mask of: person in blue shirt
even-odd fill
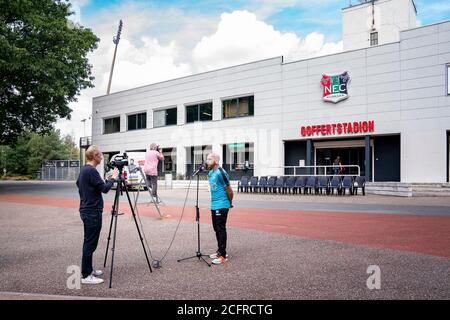
[[[100,270],[94,270],[92,266],[92,260],[93,254],[97,247],[98,242],[102,225],[102,213],[104,204],[103,202],[102,193],[106,193],[110,190],[118,176],[118,169],[114,169],[112,176],[106,183],[100,176],[99,172],[96,170],[96,166],[101,163],[103,157],[102,153],[97,146],[93,145],[86,150],[86,165],[81,168],[79,176],[76,182],[79,191],[80,203],[79,211],[84,227],[84,236],[82,260],[82,266],[81,270],[82,274],[81,284],[98,284],[103,283],[103,279],[97,278],[104,273]]]
[[[226,252],[227,235],[226,226],[227,218],[229,209],[233,207],[232,205],[233,193],[229,180],[229,177],[225,170],[219,166],[220,156],[214,153],[210,153],[207,157],[207,168],[209,169],[208,178],[210,186],[211,200],[212,225],[215,232],[218,245],[218,249],[217,252],[210,255],[213,264],[224,264],[228,256]]]

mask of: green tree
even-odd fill
[[[78,160],[80,156],[80,154],[79,149],[72,136],[68,135],[67,135],[63,138],[64,144],[64,145],[69,154],[69,155],[68,159],[73,160]]]
[[[44,160],[77,160],[79,156],[79,150],[73,141],[70,135],[62,137],[59,130],[53,130],[46,134],[28,133],[24,134],[16,139],[15,145],[9,146],[2,146],[0,150],[3,152],[1,161],[6,167],[8,174],[29,175],[34,175],[41,166]]]
[[[98,39],[91,30],[71,23],[67,18],[72,14],[69,3],[59,0],[0,0],[0,144],[10,144],[24,132],[29,131],[37,133],[45,133],[51,131],[53,123],[60,117],[70,119],[71,110],[68,106],[69,102],[77,101],[76,97],[82,89],[92,87],[91,65],[88,63],[87,54],[97,48]]]

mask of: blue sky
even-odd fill
[[[279,1],[219,0],[215,1],[205,0],[196,1],[186,0],[168,0],[160,1],[138,0],[84,0],[85,4],[81,9],[81,14],[89,20],[94,19],[102,11],[107,11],[114,7],[128,3],[138,4],[144,7],[157,10],[173,8],[189,13],[194,13],[217,18],[224,12],[231,12],[235,10],[246,10],[257,13],[263,11],[266,6],[268,14],[261,17],[267,23],[274,26],[278,30],[284,32],[293,32],[301,36],[315,31],[325,34],[330,41],[337,41],[341,39],[341,9],[348,6],[350,0],[346,0],[286,1],[284,0]],[[414,0],[418,13],[418,20],[423,25],[431,24],[445,20],[450,20],[450,0]],[[351,0],[354,4],[358,0]]]
[[[56,126],[66,133],[70,133],[78,138],[81,134],[80,120],[89,118],[92,111],[92,97],[105,95],[114,47],[112,39],[116,32],[119,19],[123,20],[124,24],[122,36],[118,49],[111,92],[123,90],[206,71],[239,64],[283,55],[285,61],[299,60],[311,57],[336,53],[343,51],[342,36],[341,9],[349,5],[349,0],[222,0],[215,1],[201,0],[170,0],[160,1],[138,0],[67,0],[72,3],[76,14],[71,18],[85,27],[91,28],[100,39],[99,48],[89,55],[95,87],[83,90],[76,103],[72,104],[72,120],[59,120]],[[426,25],[450,19],[450,0],[416,0],[419,24]],[[89,121],[85,124],[90,131]]]

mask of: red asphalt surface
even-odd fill
[[[450,258],[450,217],[440,216],[423,216],[406,214],[360,213],[354,212],[350,213],[327,211],[313,211],[249,208],[232,208],[228,220],[228,226],[303,237],[321,240],[329,240],[358,245],[414,252],[443,257]],[[79,209],[79,200],[50,197],[15,195],[0,195],[0,202],[9,202]],[[170,215],[169,219],[175,220],[179,219],[183,206],[171,205],[165,205],[161,207],[161,213]],[[142,204],[138,206],[139,214],[144,216],[159,217],[155,207]],[[183,220],[190,221],[195,221],[195,207],[186,205]],[[210,212],[207,207],[201,207],[201,223],[211,223]],[[112,207],[112,202],[105,202],[105,213]],[[119,210],[130,213],[128,206],[121,205],[121,207],[129,210]]]

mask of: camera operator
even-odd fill
[[[162,149],[155,143],[151,143],[150,149],[146,154],[145,159],[144,172],[150,186],[152,194],[155,199],[155,201],[160,202],[157,193],[157,185],[158,169],[157,169],[159,161],[165,159],[162,153]]]
[[[107,193],[111,188],[119,173],[117,168],[114,169],[112,176],[105,184],[95,167],[102,161],[103,157],[101,152],[97,146],[93,145],[86,150],[86,157],[87,161],[86,165],[81,168],[76,184],[79,190],[80,202],[80,208],[79,206],[80,215],[84,225],[84,237],[82,261],[82,278],[81,282],[84,284],[98,284],[103,283],[103,279],[97,278],[104,273],[100,270],[93,270],[92,261],[93,254],[97,247],[98,242],[102,225],[103,198],[101,193]]]

